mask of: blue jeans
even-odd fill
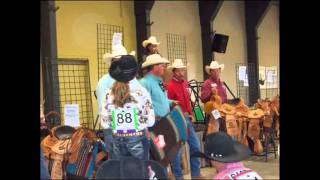
[[[200,143],[195,131],[189,118],[187,117],[186,116],[187,126],[188,130],[189,128],[189,132],[187,140],[188,143],[190,148],[190,152],[189,154],[191,155],[196,152],[200,151]],[[183,178],[183,174],[181,164],[181,149],[180,149],[177,154],[175,159],[173,162],[173,174],[175,175],[176,179],[180,179]],[[200,159],[196,157],[190,156],[191,173],[191,177],[196,177],[200,176]]]
[[[48,170],[47,164],[45,162],[45,158],[41,148],[40,149],[40,179],[51,179],[51,177]]]
[[[149,142],[148,138],[144,135],[145,136],[127,137],[114,137],[113,148],[113,153],[114,159],[121,159],[121,157],[134,157],[143,160],[149,160],[149,148],[150,150]]]
[[[108,152],[109,158],[110,159],[112,159],[114,155],[113,154],[113,141],[114,141],[112,129],[111,128],[109,129],[104,129],[104,139],[106,151]]]

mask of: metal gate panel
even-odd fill
[[[60,90],[60,109],[62,122],[64,122],[64,104],[79,104],[79,110],[80,124],[85,127],[89,128],[93,128],[93,111],[91,95],[89,65],[88,59],[71,59],[58,59],[58,71]]]

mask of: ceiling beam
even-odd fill
[[[44,101],[44,107],[45,113],[52,111],[60,112],[60,105],[59,82],[58,76],[57,55],[57,48],[56,25],[56,12],[57,8],[55,8],[55,1],[41,1],[40,11],[41,15],[40,22],[40,58],[42,66],[43,71],[43,75]],[[57,123],[60,124],[60,122]]]
[[[211,48],[213,40],[213,22],[222,5],[223,1],[219,0],[220,1],[199,1],[199,11],[201,30],[202,50],[203,60],[202,58],[203,64],[203,79],[207,79],[208,75],[205,71],[205,66],[209,64],[212,60],[213,52],[212,54]]]
[[[142,46],[142,44],[143,40],[148,39],[151,34],[151,27],[152,23],[150,21],[150,13],[152,8],[154,4],[154,1],[134,1],[134,7],[136,23],[136,39],[137,51],[138,63],[141,63],[144,50],[144,49]]]

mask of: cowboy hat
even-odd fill
[[[193,156],[202,157],[212,160],[225,163],[238,162],[243,160],[249,157],[251,153],[251,152],[247,147],[242,144],[238,142],[233,140],[230,136],[223,132],[217,132],[215,133],[209,134],[206,138],[204,146],[204,153],[202,152],[198,152],[193,154]]]
[[[138,71],[138,65],[134,57],[135,56],[128,55],[124,55],[126,56],[120,56],[122,57],[118,60],[120,61],[115,61],[111,64],[109,72],[111,77],[116,80],[119,81],[123,82],[127,82],[133,79],[136,75]]]
[[[158,54],[153,54],[148,56],[147,55],[146,61],[142,64],[141,68],[144,68],[152,65],[159,64],[166,64],[170,63],[167,59],[163,58]]]
[[[212,61],[210,64],[210,66],[206,65],[205,69],[208,74],[210,74],[210,69],[221,69],[222,72],[224,68],[224,64],[220,64],[216,61]]]
[[[123,45],[119,44],[117,45],[113,45],[112,48],[112,53],[105,53],[103,56],[103,60],[107,63],[109,63],[110,62],[112,58],[119,58],[123,55],[128,55],[126,48]],[[130,55],[135,56],[135,51],[132,51],[128,54]]]
[[[96,175],[96,179],[167,179],[162,166],[157,162],[152,160],[140,160],[136,158],[130,157],[124,157],[120,159],[119,160],[113,159],[105,161],[99,168],[97,171]]]
[[[187,66],[183,64],[183,63],[182,59],[175,59],[173,63],[169,66],[168,65],[168,69],[179,68],[186,68],[188,65]]]
[[[160,43],[159,41],[158,43],[155,36],[150,36],[148,39],[143,41],[142,45],[145,49],[149,43],[150,44],[159,45]]]

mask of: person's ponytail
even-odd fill
[[[113,104],[117,107],[123,107],[125,103],[132,101],[131,98],[132,100],[129,89],[129,84],[124,82],[116,81],[113,86],[112,89],[112,93],[114,97]]]

